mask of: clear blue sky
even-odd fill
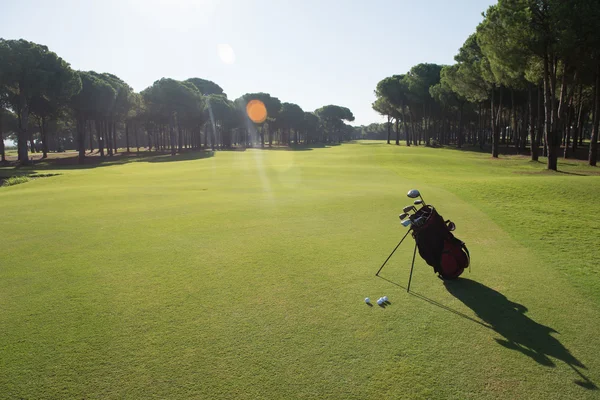
[[[82,0],[22,0],[0,2],[0,36],[7,39],[23,38],[46,45],[77,69],[113,73],[127,82],[138,92],[162,77],[181,79],[199,77],[216,81],[233,100],[246,92],[267,92],[283,101],[296,103],[308,112],[328,103],[350,107],[356,118],[355,124],[365,124],[382,120],[371,108],[376,83],[388,75],[406,73],[411,66],[423,62],[451,64],[456,51],[481,20],[481,14],[494,0],[411,0],[308,0],[302,1],[266,0],[117,0],[94,1]]]

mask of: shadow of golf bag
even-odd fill
[[[454,224],[450,221],[445,221],[432,206],[426,205],[421,208],[412,218],[412,234],[418,248],[420,256],[444,279],[455,279],[459,277],[465,269],[469,267],[470,261],[470,255],[465,243],[455,237],[451,232],[454,228]]]

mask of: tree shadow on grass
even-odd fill
[[[214,156],[215,151],[203,150],[197,151],[185,151],[175,155],[165,152],[154,152],[144,151],[139,153],[133,152],[127,153],[123,152],[110,156],[100,157],[99,155],[87,153],[83,164],[79,164],[77,155],[67,157],[38,160],[27,166],[19,166],[16,162],[9,164],[1,171],[3,175],[28,175],[34,171],[47,170],[55,170],[90,169],[118,165],[122,165],[135,162],[147,162],[151,163],[172,162],[188,161],[209,158]]]
[[[564,146],[562,146],[559,152],[558,163],[559,161],[559,167],[566,166],[580,166],[585,165],[589,155],[587,147],[579,147],[575,153],[569,151],[570,157],[567,159],[561,156],[564,154]],[[482,147],[475,145],[465,145],[460,148],[454,145],[445,145],[440,148],[468,153],[491,154],[492,149],[491,144],[487,144]],[[514,156],[531,157],[531,148],[527,147],[524,149],[518,149],[513,145],[499,144],[499,156]],[[545,158],[542,145],[538,151],[539,157]],[[538,160],[537,162],[545,164],[547,163]]]
[[[214,151],[196,151],[194,152],[187,152],[181,153],[174,155],[159,155],[151,157],[142,158],[138,160],[138,162],[161,163],[166,162],[170,162],[189,161],[209,158],[214,157],[215,153]]]
[[[558,169],[557,173],[569,175],[580,176],[589,176],[593,174],[586,174],[571,172],[559,170]]]
[[[248,149],[260,150],[271,151],[311,151],[315,149],[319,149],[335,147],[342,145],[339,143],[316,143],[312,144],[303,144],[299,145],[283,146],[276,145],[269,147],[267,143],[264,148],[259,146],[252,147],[248,147]]]
[[[415,292],[411,290],[410,294],[431,304],[453,313],[494,331],[504,338],[494,340],[505,348],[521,352],[540,364],[553,368],[555,364],[550,357],[563,361],[577,373],[580,379],[575,379],[574,383],[588,390],[598,390],[597,386],[578,369],[587,369],[584,364],[571,354],[569,350],[557,339],[551,335],[559,333],[550,327],[540,324],[525,315],[528,310],[525,306],[511,301],[502,294],[478,282],[464,278],[443,282],[449,293],[455,297],[472,310],[482,320],[478,320]],[[402,288],[403,286],[382,278]]]

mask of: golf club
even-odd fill
[[[418,189],[412,189],[407,193],[407,197],[411,198],[415,198],[420,197],[421,200],[423,201],[423,205],[426,205]]]
[[[413,222],[409,219],[405,220],[400,223],[405,227],[407,227],[411,225],[412,223]]]
[[[415,207],[417,205],[423,205],[424,201],[423,203],[423,200],[415,200],[414,203]]]
[[[408,205],[410,206],[407,206],[403,208],[403,212],[406,213],[411,212],[409,211],[417,212],[416,206],[415,208],[413,205]]]
[[[400,214],[399,217],[401,220],[407,219],[405,218],[409,217],[409,214],[405,213],[402,214]]]

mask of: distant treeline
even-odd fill
[[[17,141],[18,159],[23,165],[29,163],[29,152],[41,152],[45,158],[48,152],[78,148],[80,164],[84,162],[86,153],[97,152],[101,157],[111,156],[120,148],[136,148],[145,147],[157,151],[168,151],[174,154],[189,149],[197,150],[260,146],[293,146],[317,143],[337,143],[358,138],[360,131],[345,123],[355,120],[349,108],[335,105],[326,105],[312,112],[305,112],[298,104],[283,102],[268,93],[248,93],[235,100],[230,100],[218,84],[205,79],[191,78],[184,81],[163,78],[136,94],[128,84],[115,75],[90,71],[73,71],[68,63],[44,46],[24,40],[0,40],[0,161],[5,162],[4,138],[8,137]]]
[[[394,129],[398,145],[402,136],[408,145],[422,140],[427,143],[453,144],[461,148],[465,143],[482,147],[490,142],[493,157],[498,157],[501,145],[510,145],[519,153],[530,152],[533,161],[538,159],[540,146],[548,157],[547,168],[556,170],[558,156],[573,157],[586,138],[590,140],[587,159],[590,165],[596,165],[599,121],[600,117],[600,0],[500,0],[484,13],[484,19],[459,50],[454,65],[418,64],[405,74],[394,75],[379,82],[375,91],[377,98],[372,107],[388,119],[388,144]]]

